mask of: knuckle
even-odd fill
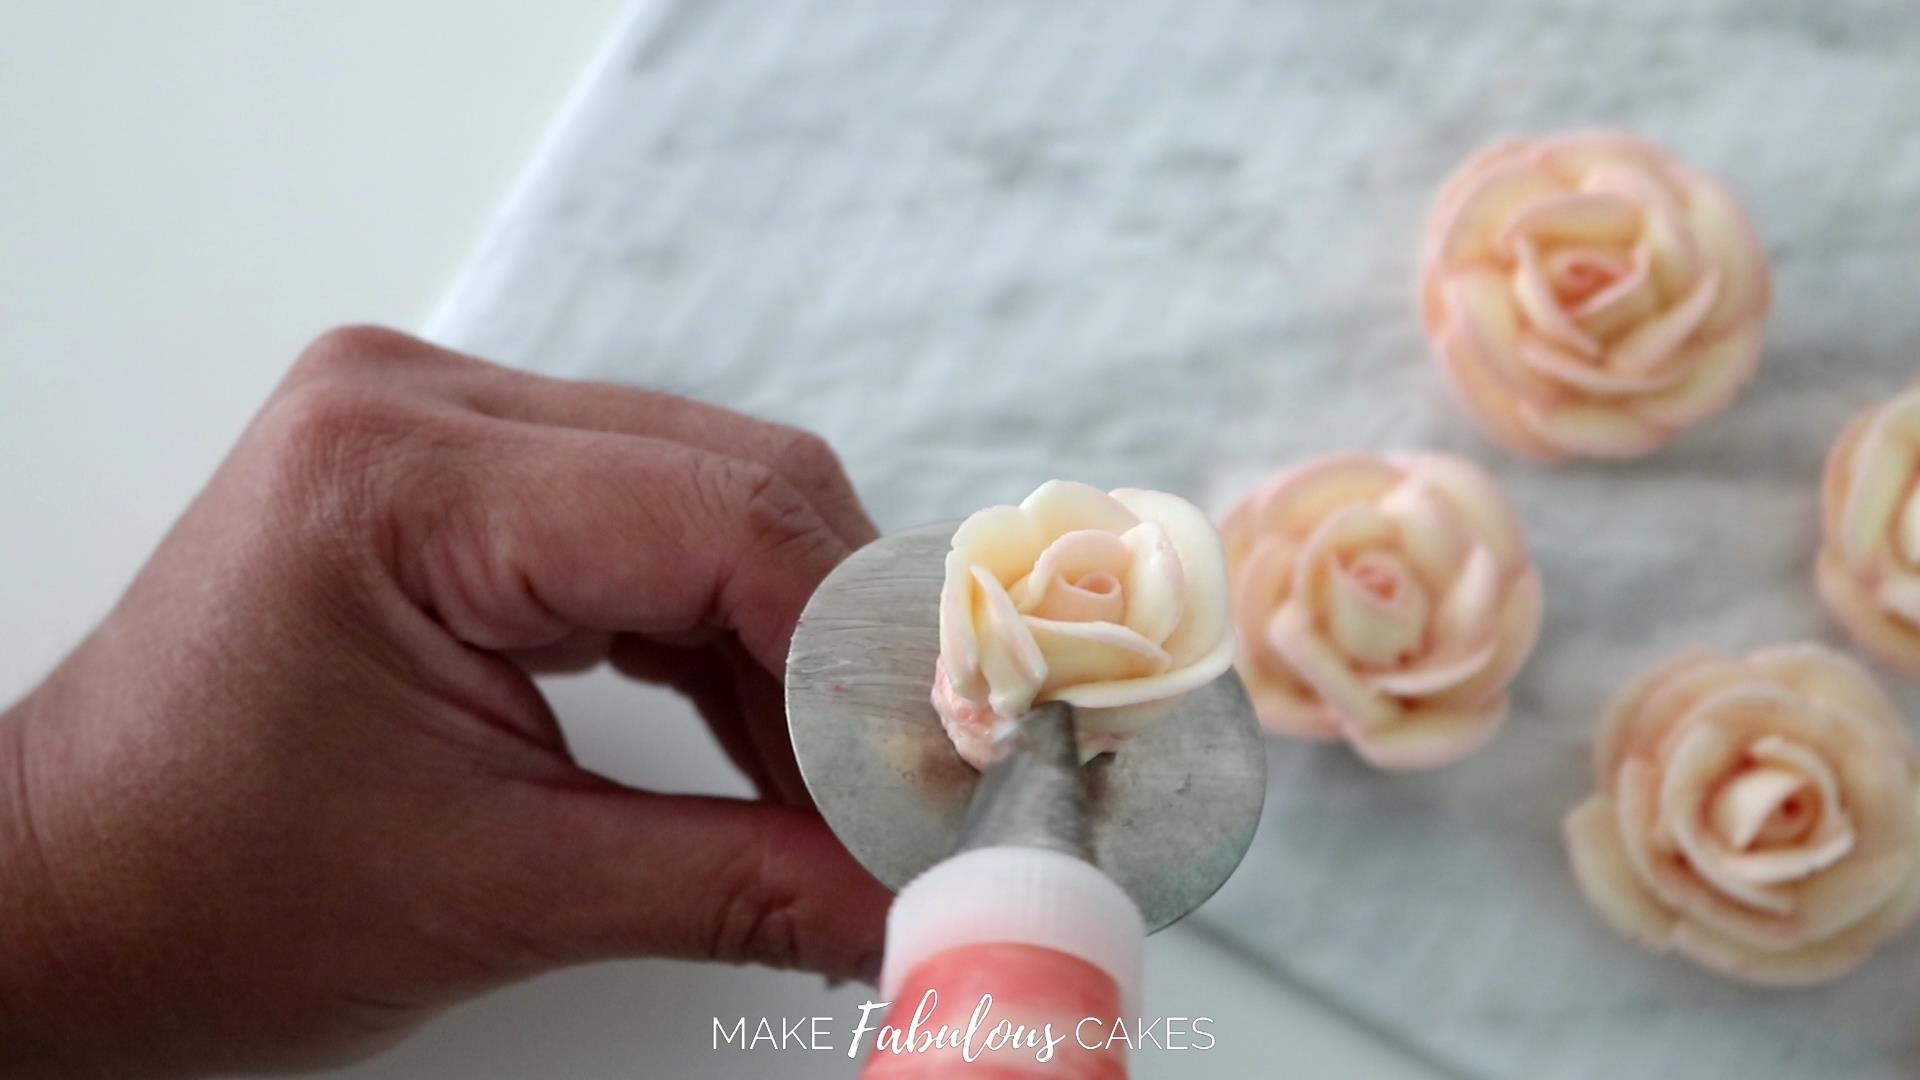
[[[762,552],[772,554],[807,548],[830,541],[831,537],[815,510],[798,489],[777,473],[764,467],[753,466],[745,479],[744,523],[749,537]]]
[[[336,381],[320,381],[294,387],[280,393],[262,413],[250,435],[263,474],[258,490],[301,519],[338,524],[343,517],[364,511],[384,485],[379,482],[383,464],[399,460],[398,445],[417,424],[398,407],[376,395]]]
[[[838,488],[847,484],[843,467],[839,457],[826,440],[813,432],[802,429],[790,428],[784,430],[779,452],[779,459],[788,473],[804,484],[822,487]]]
[[[717,906],[706,950],[716,960],[731,962],[752,961],[778,967],[795,967],[802,958],[799,899],[792,891],[771,886],[762,870],[769,855],[763,840],[749,844],[730,871],[723,901]]]
[[[375,325],[356,324],[336,327],[324,332],[306,347],[295,361],[286,381],[289,386],[318,381],[361,380],[397,365],[438,367],[460,370],[488,365],[478,359],[438,347],[399,331]]]
[[[270,450],[275,458],[303,463],[329,462],[351,453],[354,447],[382,427],[384,408],[375,400],[333,383],[313,383],[296,388],[278,397],[262,417],[262,425],[268,437]]]
[[[414,339],[396,331],[373,325],[344,325],[324,331],[302,351],[294,366],[294,376],[301,378],[326,377],[354,371],[384,358],[405,354],[418,344]]]

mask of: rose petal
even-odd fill
[[[1019,504],[1044,537],[1055,537],[1074,530],[1097,530],[1119,535],[1138,524],[1140,520],[1113,496],[1087,484],[1072,481],[1048,480]]]
[[[1433,338],[1435,356],[1448,380],[1456,399],[1490,439],[1514,454],[1537,461],[1552,462],[1565,456],[1563,452],[1539,439],[1514,415],[1514,395],[1487,369],[1466,333],[1449,330]]]
[[[1579,303],[1632,272],[1633,266],[1630,257],[1632,247],[1630,243],[1617,250],[1588,247],[1559,247],[1544,256],[1543,264],[1546,276],[1559,292],[1563,282],[1574,295],[1562,303],[1563,308],[1567,303]],[[1586,288],[1596,281],[1601,282],[1598,286]]]
[[[1433,696],[1455,688],[1486,669],[1493,661],[1498,651],[1497,641],[1489,639],[1467,651],[1430,656],[1406,668],[1362,675],[1365,682],[1381,693],[1401,698],[1419,698]]]
[[[1258,721],[1265,730],[1284,736],[1316,740],[1334,740],[1342,737],[1338,717],[1309,692],[1304,696],[1270,680],[1247,680],[1247,687]]]
[[[1889,741],[1902,742],[1908,739],[1904,717],[1879,683],[1860,663],[1844,653],[1816,644],[1790,644],[1759,649],[1745,657],[1745,665],[1768,680],[1788,688],[1811,701],[1858,716],[1878,729]]]
[[[1855,836],[1848,831],[1839,833],[1817,844],[1787,850],[1754,852],[1728,855],[1720,860],[1724,872],[1734,878],[1762,885],[1800,880],[1829,867],[1851,852]]]
[[[980,651],[975,628],[972,571],[965,552],[956,550],[946,556],[942,593],[939,608],[940,652],[946,676],[955,694],[970,701],[983,701],[987,694],[986,682],[980,670]]]
[[[1221,539],[1206,515],[1186,500],[1167,493],[1137,489],[1117,489],[1112,496],[1137,518],[1160,525],[1178,558],[1185,585],[1184,608],[1177,624],[1161,643],[1176,666],[1184,666],[1215,653],[1224,640],[1231,649],[1232,635],[1228,618],[1228,581]]]
[[[1534,330],[1545,337],[1587,356],[1596,357],[1601,353],[1601,344],[1576,324],[1563,309],[1546,277],[1533,243],[1523,235],[1515,243],[1517,262],[1512,279],[1513,296]]]
[[[1049,673],[1049,665],[1003,586],[986,568],[976,565],[970,569],[975,583],[973,620],[980,647],[980,669],[990,689],[988,700],[991,708],[1004,717],[1019,717],[1027,712]]]
[[[1470,262],[1491,256],[1501,228],[1524,206],[1556,193],[1557,187],[1537,166],[1526,160],[1517,160],[1489,172],[1462,195],[1450,218],[1439,227],[1439,257],[1449,262]]]
[[[1402,480],[1403,471],[1377,456],[1364,454],[1340,454],[1323,457],[1281,473],[1233,509],[1222,528],[1229,537],[1279,535],[1303,538],[1334,510],[1346,505],[1377,500]]]
[[[1087,683],[1063,688],[1049,694],[1047,699],[1066,702],[1080,708],[1110,708],[1139,701],[1156,701],[1177,697],[1211,681],[1233,666],[1236,649],[1235,639],[1229,634],[1222,638],[1212,651],[1187,664],[1159,674],[1129,679]]]
[[[1522,399],[1551,399],[1559,393],[1558,385],[1527,368],[1519,359],[1518,344],[1523,325],[1510,283],[1502,275],[1488,269],[1450,273],[1443,286],[1445,304],[1453,327],[1466,335],[1468,361],[1476,364],[1510,396]]]
[[[1287,661],[1297,676],[1315,690],[1330,709],[1342,718],[1349,731],[1388,723],[1398,718],[1402,712],[1393,702],[1376,692],[1355,675],[1343,657],[1312,628],[1300,603],[1292,601],[1278,609],[1267,627],[1267,643]]]
[[[1761,329],[1755,324],[1703,345],[1689,345],[1671,361],[1675,370],[1692,372],[1682,383],[1632,400],[1633,413],[1657,426],[1673,429],[1690,426],[1724,409],[1751,379],[1760,361]]]
[[[1583,191],[1611,194],[1629,200],[1643,207],[1641,241],[1649,251],[1651,276],[1663,297],[1672,298],[1690,287],[1702,269],[1702,254],[1693,238],[1674,186],[1666,179],[1672,168],[1648,168],[1622,162],[1608,162],[1594,166],[1582,182]]]
[[[1889,532],[1898,506],[1913,488],[1920,447],[1920,394],[1899,398],[1884,408],[1868,426],[1854,454],[1852,485],[1841,514],[1840,552],[1849,564],[1862,568]]]
[[[1396,546],[1428,587],[1437,590],[1444,587],[1457,573],[1476,539],[1451,501],[1427,481],[1410,476],[1377,501],[1377,509],[1394,524]]]
[[[1504,689],[1528,658],[1538,638],[1543,616],[1543,588],[1538,572],[1529,567],[1520,577],[1509,585],[1495,627],[1493,654],[1469,677],[1445,690],[1435,693],[1430,703],[1437,707],[1457,708],[1483,701]],[[1471,666],[1478,658],[1469,654],[1461,660],[1462,666]]]
[[[1645,374],[1674,354],[1697,330],[1718,293],[1720,277],[1717,267],[1708,267],[1685,298],[1658,316],[1635,325],[1607,349],[1607,365],[1616,371]]]
[[[1784,768],[1753,768],[1742,773],[1724,785],[1711,802],[1711,822],[1720,839],[1733,849],[1746,849],[1752,844],[1768,821],[1787,800],[1809,786],[1809,778],[1797,771]]]
[[[1673,158],[1661,147],[1631,132],[1612,130],[1589,130],[1566,133],[1539,140],[1537,154],[1543,166],[1566,184],[1578,184],[1595,170],[1604,167],[1626,168],[1638,171],[1648,182],[1661,187],[1669,186],[1663,178],[1676,167]],[[1678,189],[1668,188],[1676,198]]]
[[[1882,567],[1883,578],[1873,595],[1880,608],[1898,620],[1910,624],[1920,626],[1920,578],[1891,566]]]
[[[967,565],[984,567],[1003,585],[1009,586],[1029,572],[1047,543],[1048,534],[1043,534],[1032,518],[1017,507],[995,506],[976,511],[957,528],[952,541],[952,550],[964,554]]]
[[[1875,856],[1864,856],[1859,848],[1863,841],[1857,838],[1855,852],[1822,873],[1812,876],[1802,886],[1800,912],[1807,940],[1814,941],[1832,937],[1870,918],[1897,895],[1913,872],[1914,857],[1911,850],[1894,851]]]
[[[1612,790],[1620,839],[1637,876],[1683,923],[1709,925],[1718,933],[1751,948],[1780,950],[1801,947],[1814,939],[1803,922],[1750,907],[1705,882],[1684,859],[1675,858],[1676,850],[1660,831],[1658,782],[1651,762],[1632,757],[1621,767]]]
[[[1368,552],[1347,566],[1333,566],[1330,579],[1328,624],[1333,639],[1347,656],[1363,665],[1382,665],[1394,663],[1420,643],[1425,631],[1430,602],[1427,593],[1402,560],[1386,552]]]
[[[1155,522],[1144,522],[1125,533],[1122,539],[1131,552],[1131,561],[1125,577],[1125,624],[1146,639],[1157,643],[1165,641],[1179,623],[1185,607],[1185,577],[1178,554],[1164,528]]]
[[[1570,812],[1563,826],[1566,847],[1577,883],[1592,906],[1616,932],[1656,952],[1666,952],[1676,917],[1644,885],[1635,872],[1622,845],[1613,802],[1604,795],[1594,795]]]
[[[1039,690],[1039,695],[1056,695],[1059,690],[1092,683],[1132,680],[1163,673],[1173,665],[1166,651],[1123,625],[1106,622],[1063,622],[1025,615],[1023,621],[1046,661],[1048,675]]]
[[[1493,622],[1501,602],[1502,584],[1498,563],[1491,549],[1483,544],[1476,544],[1433,618],[1433,636],[1439,648],[1452,648],[1485,640],[1491,644]]]
[[[1820,594],[1830,613],[1842,624],[1858,645],[1889,666],[1908,672],[1920,672],[1920,631],[1894,619],[1881,609],[1877,597],[1866,591],[1854,571],[1843,562],[1836,550],[1827,547],[1816,560],[1816,581]]]
[[[1630,271],[1611,284],[1588,297],[1573,308],[1570,312],[1583,331],[1604,341],[1647,318],[1659,309],[1660,298],[1651,276],[1651,255],[1647,246],[1641,243],[1632,250]]]
[[[1565,192],[1537,200],[1521,210],[1502,229],[1500,242],[1503,246],[1526,238],[1558,244],[1607,244],[1625,247],[1631,245],[1641,225],[1642,212],[1633,201],[1613,194],[1586,192]]]
[[[1896,531],[1897,549],[1903,560],[1909,565],[1920,566],[1920,498],[1911,493],[1902,503]]]
[[[1495,734],[1505,719],[1507,702],[1504,697],[1476,709],[1458,711],[1424,708],[1410,709],[1396,722],[1375,727],[1353,727],[1347,732],[1356,751],[1373,766],[1386,769],[1417,769],[1434,767],[1456,761],[1477,749]]]
[[[1728,186],[1709,176],[1685,173],[1687,213],[1695,234],[1723,275],[1720,290],[1700,329],[1703,337],[1718,336],[1742,324],[1760,319],[1770,304],[1770,280],[1766,255],[1747,215]]]
[[[1519,345],[1519,354],[1523,363],[1533,370],[1585,393],[1603,396],[1619,396],[1655,392],[1682,383],[1691,373],[1690,368],[1677,364],[1652,372],[1623,371],[1582,360],[1559,350],[1547,342],[1530,334],[1522,334]]]
[[[1608,788],[1628,753],[1646,753],[1661,740],[1666,729],[1686,715],[1693,702],[1720,686],[1735,684],[1745,676],[1743,667],[1704,647],[1680,651],[1660,667],[1629,683],[1616,697],[1603,716],[1594,745],[1595,776],[1598,787]]]
[[[1829,544],[1838,532],[1845,501],[1852,484],[1853,468],[1858,446],[1877,414],[1875,409],[1853,416],[1831,448],[1823,465],[1821,485],[1821,519],[1825,537]]]
[[[1426,235],[1426,253],[1429,258],[1438,252],[1440,236],[1431,226],[1436,222],[1449,220],[1462,201],[1487,177],[1515,163],[1535,160],[1536,150],[1533,140],[1502,138],[1477,152],[1443,182],[1435,198],[1435,212]]]
[[[1073,580],[1086,575],[1103,574],[1118,577],[1127,574],[1135,551],[1120,535],[1096,530],[1073,530],[1058,535],[1031,565],[1031,578],[1037,581],[1053,578]]]
[[[1314,605],[1314,614],[1325,617],[1328,613],[1324,606],[1328,599],[1323,588],[1342,557],[1389,545],[1394,532],[1392,522],[1373,505],[1355,504],[1342,507],[1327,516],[1306,543],[1297,562],[1291,594],[1295,602]]]
[[[1683,922],[1677,925],[1672,936],[1673,950],[1705,967],[1742,982],[1760,986],[1785,988],[1809,986],[1833,981],[1856,969],[1870,954],[1879,941],[1851,934],[1842,938],[1816,942],[1796,948],[1762,949],[1738,942],[1699,924]]]
[[[1123,584],[1110,574],[1096,573],[1083,576],[1073,583],[1057,576],[1051,577],[1036,601],[1029,605],[1016,600],[1016,606],[1025,614],[1053,620],[1079,622],[1122,622],[1127,605]]]
[[[1422,453],[1399,460],[1409,476],[1444,496],[1481,541],[1491,550],[1504,573],[1527,563],[1528,559],[1518,520],[1511,505],[1492,476],[1472,461],[1450,454]]]
[[[1741,752],[1740,741],[1723,726],[1698,718],[1684,729],[1666,759],[1658,793],[1659,823],[1685,855],[1692,870],[1719,892],[1750,907],[1783,916],[1795,910],[1792,893],[1752,880],[1728,867],[1725,850],[1714,844],[1702,828],[1700,809],[1708,803],[1707,794]],[[1758,688],[1745,688],[1727,693],[1740,696],[1740,708],[1791,709],[1791,700],[1777,691],[1770,693]]]
[[[1129,572],[1133,552],[1120,536],[1096,530],[1074,530],[1059,535],[1031,565],[1031,572],[1008,590],[1020,612],[1051,618],[1072,618],[1067,612],[1088,603],[1096,604],[1099,610],[1114,609],[1114,622],[1125,602],[1118,587],[1106,598],[1074,597],[1074,583],[1089,577],[1102,577],[1117,582]],[[1040,610],[1050,604],[1050,610]]]
[[[1575,405],[1542,408],[1527,401],[1519,405],[1519,415],[1529,428],[1544,441],[1563,452],[1589,457],[1622,459],[1643,456],[1666,442],[1667,432],[1628,412],[1600,405]]]

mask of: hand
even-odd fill
[[[875,533],[832,453],[816,437],[665,395],[519,374],[378,329],[330,332],[306,352],[104,623],[0,727],[0,1071],[124,1076],[308,1066],[360,1055],[396,1039],[441,1006],[550,967],[617,955],[756,961],[868,978],[877,967],[887,897],[808,808],[786,738],[778,680],[793,623],[822,576]],[[624,788],[578,768],[528,670],[605,661],[640,678],[668,681],[694,696],[724,747],[770,801],[665,796]]]

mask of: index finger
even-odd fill
[[[496,651],[547,647],[577,631],[671,633],[714,624],[729,628],[766,671],[781,674],[794,623],[818,584],[851,550],[802,493],[765,465],[657,439],[567,429],[488,423],[470,439],[458,465],[436,464],[445,495],[397,505],[402,585],[462,641]]]

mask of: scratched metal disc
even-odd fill
[[[938,648],[938,602],[954,523],[897,532],[857,552],[831,574],[810,601],[794,635],[787,667],[786,702],[791,736],[803,777],[826,821],[861,864],[895,891],[951,852],[978,774],[952,748],[928,699]],[[1115,754],[1102,755],[1085,767],[1095,861],[1133,898],[1151,930],[1171,924],[1212,895],[1242,861],[1258,821],[1266,792],[1264,744],[1239,677],[1231,672],[1183,698],[1178,712],[1145,729]]]

